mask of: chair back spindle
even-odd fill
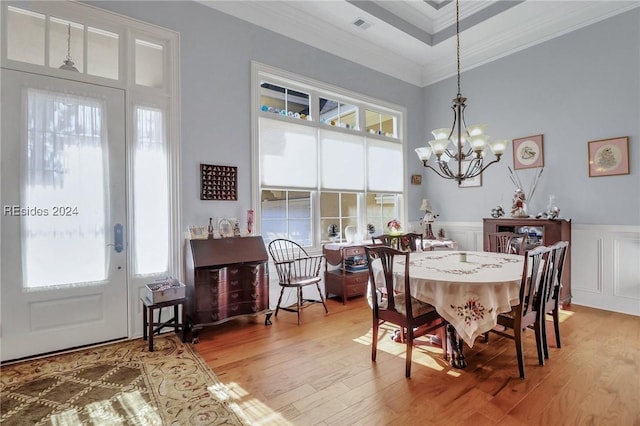
[[[488,252],[493,252],[509,254],[514,254],[525,255],[527,235],[511,232],[495,232],[487,234],[489,242],[488,247]]]

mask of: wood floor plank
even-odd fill
[[[561,313],[562,348],[556,348],[551,320],[546,323],[550,340],[550,357],[543,366],[539,366],[532,332],[525,333],[526,380],[519,379],[514,341],[493,335],[487,345],[480,340],[464,350],[469,366],[464,370],[452,369],[442,357],[442,350],[422,339],[414,346],[411,379],[405,379],[404,372],[406,345],[389,339],[396,327],[385,325],[381,328],[377,361],[371,362],[371,311],[364,298],[354,298],[345,305],[335,300],[328,300],[329,314],[325,315],[321,306],[313,306],[305,311],[303,324],[297,326],[295,314],[281,312],[269,327],[261,320],[240,319],[201,330],[199,343],[193,346],[225,385],[230,388],[231,402],[237,404],[253,425],[407,425],[411,424],[474,425],[596,424],[601,425],[640,424],[640,318],[573,305]]]

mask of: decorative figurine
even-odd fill
[[[367,227],[367,232],[370,237],[372,238],[376,231],[375,226],[372,224],[368,224]]]
[[[515,192],[512,205],[511,214],[512,217],[528,217],[528,214],[526,212],[526,205],[525,207],[526,198],[524,193],[519,187]]]
[[[432,225],[436,219],[439,215],[433,213],[432,208],[429,203],[428,199],[423,199],[420,209],[426,212],[421,220],[421,224],[426,228],[424,234],[427,239],[436,239],[432,229]]]
[[[238,221],[235,221],[233,225],[233,233],[234,237],[238,237],[241,236],[241,233]]]
[[[559,218],[560,213],[560,209],[556,206],[554,204],[555,196],[551,195],[549,198],[549,202],[547,206],[547,208],[545,212],[538,213],[535,218],[551,219],[555,219]]]
[[[491,216],[494,218],[498,218],[504,216],[505,213],[503,207],[500,205],[497,206],[491,210]]]
[[[213,239],[213,229],[212,218],[209,218],[208,233],[208,237],[209,239]]]
[[[255,210],[251,209],[247,211],[247,232],[250,236],[251,235],[253,230],[254,215],[254,211]]]
[[[333,224],[329,225],[327,230],[327,234],[330,240],[330,241],[335,242],[339,236],[338,226],[336,224]]]

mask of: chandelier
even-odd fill
[[[67,54],[66,58],[63,62],[63,65],[60,66],[59,69],[78,72],[78,70],[75,66],[75,64],[71,57],[70,46],[71,48],[71,24],[68,24],[67,33]]]
[[[499,161],[507,146],[507,140],[496,140],[489,142],[489,136],[484,134],[485,124],[480,124],[467,126],[465,122],[464,113],[467,98],[462,96],[460,86],[460,39],[459,16],[459,0],[456,1],[457,81],[458,95],[453,99],[451,107],[454,113],[452,128],[440,128],[432,131],[435,140],[429,141],[429,146],[414,149],[424,166],[431,169],[441,177],[455,180],[459,183],[466,179],[474,178],[482,173],[488,166]],[[487,145],[496,158],[484,165],[484,159]],[[433,154],[435,154],[435,161],[433,165],[428,162]]]

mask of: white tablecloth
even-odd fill
[[[484,252],[466,252],[467,262],[460,262],[460,251],[412,253],[410,259],[410,286],[413,297],[433,305],[441,316],[453,325],[462,339],[471,347],[476,337],[485,333],[497,324],[497,314],[510,311],[512,306],[518,303],[524,256]],[[404,290],[404,259],[394,264],[395,289]],[[372,263],[377,285],[383,286],[382,268],[378,260]]]

